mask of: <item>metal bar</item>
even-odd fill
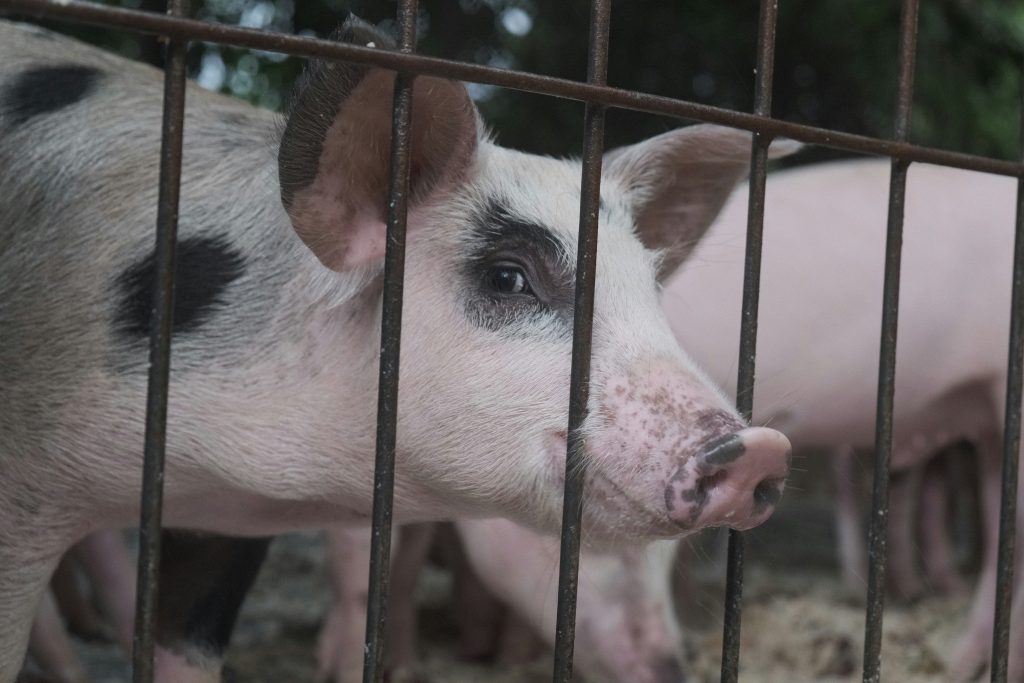
[[[1008,359],[1008,368],[1003,439],[1003,453],[997,570],[997,581],[991,666],[991,682],[1004,683],[1008,680],[1008,659],[1014,567],[1017,499],[1022,397],[1022,367],[1024,363],[1024,179],[1018,179],[1017,200]],[[1021,84],[1021,101],[1020,153],[1024,160],[1024,78]]]
[[[411,118],[413,102],[413,74],[399,73],[395,79],[392,115],[392,137],[386,214],[387,222],[383,291],[374,487],[372,515],[372,541],[369,572],[368,603],[364,655],[363,683],[382,683],[384,676],[383,660],[390,566],[400,349],[405,259],[407,206],[411,160]],[[415,49],[418,0],[399,0],[398,21],[400,29],[400,50],[407,54]]]
[[[223,25],[71,0],[0,0],[0,8],[35,16],[171,36],[284,53],[302,57],[336,59],[374,65],[411,74],[439,76],[644,112],[707,122],[838,149],[1016,177],[1024,176],[1024,164],[910,144],[900,140],[886,140],[793,123],[671,98],[587,83],[394,51],[384,51],[348,44]]]
[[[181,36],[169,41],[165,72],[155,255],[156,271],[150,330],[149,371],[140,511],[136,614],[133,637],[132,670],[133,683],[152,683],[154,671],[155,628],[160,562],[166,428],[168,398],[177,229],[178,225],[184,117],[187,43]],[[189,10],[189,0],[168,0],[168,12],[176,16],[185,16]]]
[[[892,160],[885,258],[876,425],[872,504],[869,539],[868,595],[866,612],[863,683],[878,683],[880,679],[882,628],[884,604],[888,504],[889,464],[892,441],[892,424],[897,338],[898,313],[906,173],[909,163],[896,159]],[[894,132],[895,140],[905,141],[908,136],[912,106],[918,15],[918,0],[904,0],[901,11],[898,90]]]
[[[762,247],[764,204],[768,154],[771,136],[755,133],[752,138],[751,169],[748,203],[748,211],[736,401],[739,412],[748,421],[752,418]],[[730,529],[729,536],[721,672],[721,682],[734,683],[738,680],[743,578],[744,540],[741,532]],[[778,2],[774,0],[761,0],[760,8],[754,102],[754,114],[764,117],[770,116],[771,104]]]
[[[553,677],[555,683],[572,681],[581,526],[586,473],[583,440],[580,430],[588,414],[590,370],[602,162],[604,149],[605,107],[588,103],[585,108],[579,228],[569,406],[567,447],[561,536]],[[591,0],[587,77],[587,83],[605,84],[607,75],[608,52],[611,0]]]

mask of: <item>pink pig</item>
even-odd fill
[[[958,679],[966,679],[987,661],[991,640],[1003,409],[1006,380],[1015,195],[1014,179],[919,164],[908,170],[897,359],[892,469],[908,469],[956,441],[969,440],[976,446],[981,467],[986,536],[985,560],[970,619],[950,666]],[[795,446],[873,446],[889,164],[879,159],[825,164],[771,175],[767,187],[754,420],[786,431]],[[666,284],[663,302],[674,332],[712,378],[730,392],[735,384],[746,200],[738,191],[678,274]],[[1024,602],[1019,595],[1014,607],[1011,681],[1024,679],[1024,652],[1019,645],[1024,627]]]

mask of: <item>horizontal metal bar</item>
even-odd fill
[[[1015,177],[1024,177],[1024,163],[955,152],[799,124],[656,95],[528,73],[394,51],[384,51],[324,40],[235,27],[71,0],[0,0],[0,8],[30,15],[218,43],[308,57],[317,57],[377,65],[385,68],[421,75],[430,75],[492,85],[614,107],[713,123],[848,151],[896,158],[906,161],[922,162]]]
[[[152,683],[154,674],[155,630],[160,565],[165,449],[175,277],[176,243],[178,224],[186,82],[186,42],[179,37],[170,41],[165,68],[155,255],[156,269],[150,328],[149,371],[141,490],[135,624],[133,636],[132,683]],[[169,0],[168,10],[179,17],[188,14],[190,0]]]
[[[401,328],[404,282],[407,210],[411,161],[411,127],[414,76],[400,72],[395,80],[392,113],[392,133],[386,213],[387,217],[378,390],[378,402],[367,620],[365,634],[363,683],[383,683],[385,670],[384,653],[389,583],[399,379]],[[400,28],[400,48],[405,54],[414,50],[416,38],[417,0],[400,0],[397,15]]]

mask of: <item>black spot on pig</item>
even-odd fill
[[[161,580],[159,588],[161,609],[158,615],[157,642],[173,651],[220,659],[228,644],[244,597],[255,580],[270,544],[270,538],[231,538],[208,534],[197,534],[173,530],[162,532]]]
[[[201,326],[217,308],[225,303],[224,291],[245,272],[245,261],[239,253],[230,247],[227,241],[218,237],[193,237],[180,240],[177,247],[176,270],[172,333],[188,332]],[[156,269],[155,256],[152,252],[144,260],[128,269],[117,281],[121,299],[114,324],[118,330],[132,337],[148,336],[151,323]]]
[[[466,315],[477,325],[493,331],[531,321],[539,328],[557,332],[561,336],[571,335],[574,300],[574,282],[575,272],[570,255],[552,231],[535,221],[516,215],[504,201],[490,200],[474,218],[465,266]]]
[[[97,68],[87,66],[67,64],[31,67],[20,73],[4,90],[0,103],[6,116],[9,116],[14,124],[23,124],[35,117],[59,111],[82,100],[94,89],[102,74]]]

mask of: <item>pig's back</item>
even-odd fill
[[[141,424],[146,380],[148,323],[153,283],[163,86],[162,73],[29,25],[0,23],[0,224],[0,451],[27,449],[4,441],[38,434],[59,441],[54,425],[63,419],[96,422],[98,430],[115,433],[115,425]],[[278,321],[281,292],[312,259],[290,229],[278,196],[275,116],[231,99],[190,86],[187,91],[178,247],[178,275],[172,382],[200,376],[211,385],[236,386],[227,381],[268,351],[284,322]],[[79,424],[68,430],[80,433],[86,428]]]
[[[889,175],[888,161],[867,160],[825,164],[772,174],[768,182],[755,396],[756,420],[774,419],[799,445],[871,442],[876,391]],[[957,385],[977,378],[1000,378],[1005,363],[1015,182],[1011,179],[925,165],[913,165],[908,176],[897,368],[897,426],[907,424],[924,403]],[[734,392],[738,346],[747,189],[744,185],[733,197],[683,270],[666,285],[665,304],[672,325],[683,344],[718,382]]]

